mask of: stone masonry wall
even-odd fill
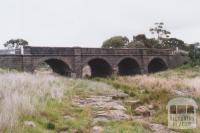
[[[182,56],[178,54],[174,55],[171,50],[148,49],[112,49],[90,48],[86,48],[74,47],[70,48],[64,47],[66,48],[44,47],[33,47],[27,46],[29,47],[24,47],[24,53],[25,54],[21,55],[19,53],[15,55],[1,55],[0,53],[0,67],[3,68],[17,69],[17,70],[33,72],[36,65],[37,66],[38,61],[39,62],[44,61],[47,59],[55,58],[61,60],[67,64],[71,68],[72,72],[75,76],[80,77],[82,74],[82,70],[83,66],[87,64],[90,60],[97,58],[103,59],[103,60],[107,61],[114,71],[116,70],[118,63],[122,60],[126,58],[131,58],[135,60],[139,65],[142,73],[147,73],[148,71],[148,65],[152,59],[156,58],[160,58],[167,64],[168,68],[173,68],[180,64],[182,64],[186,61],[186,57]]]

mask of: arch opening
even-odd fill
[[[91,77],[107,77],[111,75],[112,75],[112,69],[111,67],[105,60],[101,59],[94,59],[88,62],[88,66],[90,67],[89,72],[90,70],[90,74],[87,74]]]
[[[163,60],[159,58],[156,58],[154,59],[149,63],[148,68],[148,72],[150,73],[154,73],[162,71],[169,69],[168,68],[166,64]]]
[[[132,75],[141,74],[141,72],[140,68],[138,64],[135,60],[130,58],[125,58],[127,59],[123,59],[118,65],[118,74],[122,76],[128,76]]]
[[[64,76],[69,76],[71,75],[71,71],[69,66],[64,62],[62,60],[56,59],[47,59],[49,60],[45,60],[45,61],[40,63],[37,67],[36,70],[41,71],[50,71],[58,74]]]

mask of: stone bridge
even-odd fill
[[[23,50],[16,50],[12,53],[0,52],[0,67],[5,68],[16,69],[21,71],[34,72],[38,65],[45,62],[51,67],[53,71],[62,75],[77,77],[82,77],[83,75],[84,68],[89,66],[91,74],[91,76],[96,77],[96,76],[103,77],[109,76],[113,74],[124,75],[130,75],[139,74],[152,73],[168,69],[169,68],[173,68],[185,62],[185,58],[171,49],[143,49],[145,48],[139,49],[115,49],[93,48],[67,47],[32,47],[28,46],[23,48]]]

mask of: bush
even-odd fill
[[[55,124],[51,122],[48,122],[47,125],[47,129],[52,130],[56,129],[55,128]]]
[[[199,65],[200,65],[200,50],[197,46],[193,45],[190,46],[189,56],[191,60],[190,59],[190,63],[192,66]]]

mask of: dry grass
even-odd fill
[[[112,87],[103,83],[96,82],[87,80],[77,80],[71,79],[49,74],[34,74],[34,75],[26,73],[10,72],[2,72],[0,75],[0,132],[7,128],[14,128],[20,117],[28,115],[33,115],[42,111],[45,107],[47,101],[52,100],[61,101],[65,97],[70,98],[74,95],[78,94],[79,95],[83,95],[95,93],[99,94],[106,93],[111,93],[116,90],[112,89]]]
[[[176,77],[166,78],[149,75],[141,75],[143,76],[127,77],[119,77],[118,80],[121,81],[127,85],[130,86],[134,86],[140,89],[147,89],[151,91],[160,90],[167,90],[173,93],[176,91],[187,92],[187,94],[193,96],[197,97],[200,96],[200,77],[190,78],[183,78],[181,79]]]
[[[191,96],[199,97],[200,95],[200,69],[199,67],[196,67],[192,68],[178,68],[174,70],[169,70],[164,72],[156,73],[158,74],[143,75],[124,77],[119,77],[116,79],[122,82],[122,83],[127,85],[130,86],[134,86],[140,89],[146,89],[150,91],[159,90],[167,90],[172,92],[179,91],[184,92]]]
[[[35,106],[40,106],[44,105],[47,99],[52,98],[57,100],[61,100],[64,94],[64,84],[59,84],[59,82],[60,78],[55,77],[51,76],[46,77],[37,75],[33,75],[25,73],[6,73],[0,75],[0,129],[2,129],[6,127],[14,127],[15,124],[21,115],[26,115],[34,113],[36,110]]]

